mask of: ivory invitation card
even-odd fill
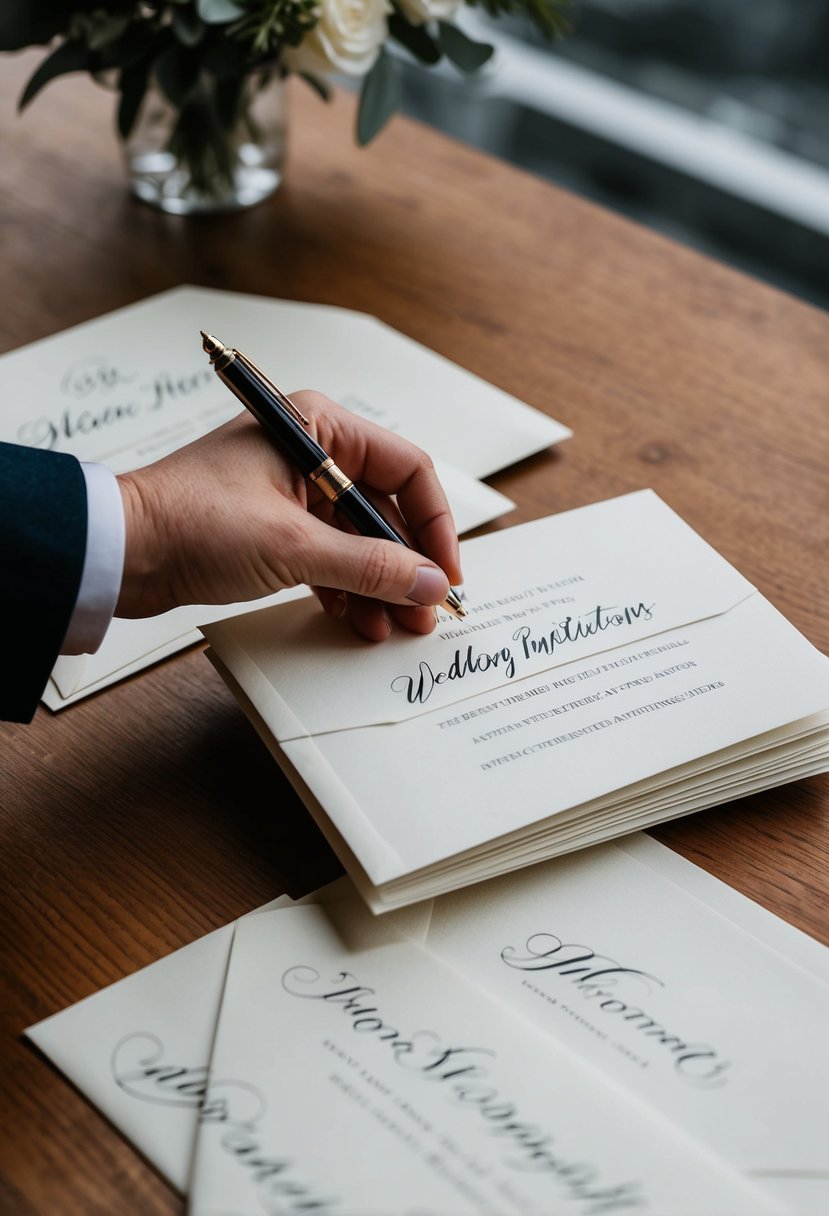
[[[376,912],[399,906],[829,767],[829,662],[736,571],[651,491],[643,491],[468,541],[462,546],[467,620],[444,620],[427,638],[394,634],[384,645],[369,650],[336,622],[319,622],[305,602],[297,601],[206,628],[217,665],[336,850],[364,898]]]
[[[180,1193],[187,1190],[198,1117],[203,1099],[234,929],[232,922],[218,929],[32,1027],[26,1033]],[[428,903],[391,914],[392,922],[402,934],[423,942],[432,908]],[[339,902],[355,894],[345,878],[314,894],[314,903]],[[288,896],[282,896],[256,911],[298,906]]]
[[[264,1210],[342,1213],[364,1216],[425,1213],[484,1216],[621,1213],[750,1215],[785,1209],[617,1086],[612,1085],[549,1037],[517,1024],[512,1015],[355,902],[266,912],[237,924],[202,1110],[189,1196],[192,1216],[256,1216]]]
[[[0,440],[72,453],[81,459],[105,463],[117,473],[155,461],[239,413],[239,401],[214,377],[201,348],[199,329],[210,328],[257,359],[286,391],[311,386],[426,448],[435,458],[460,531],[469,530],[511,508],[512,502],[476,480],[570,435],[564,427],[370,317],[342,309],[183,286],[3,356],[2,365],[6,391]],[[43,700],[58,709],[200,638],[196,625],[252,608],[247,605],[184,608],[144,621],[115,620],[97,655],[60,658]]]
[[[663,1117],[707,1144],[744,1175],[804,1216],[823,1216],[829,1206],[829,1152],[824,1131],[829,1124],[829,1054],[821,1029],[829,1018],[829,950],[645,835],[637,834],[383,917],[456,970],[611,1080],[654,1107]],[[28,1035],[180,1191],[185,1191],[234,929],[228,925],[31,1028]],[[314,902],[341,902],[354,892],[345,879],[314,895]],[[523,948],[532,937],[528,966],[508,966],[500,956],[508,947]],[[295,906],[285,896],[267,908]]]
[[[627,853],[624,840],[566,856],[435,900],[426,943],[442,960],[644,1101],[660,1114],[803,1212],[829,1210],[829,1078],[827,950],[818,946],[820,973],[803,969],[797,955],[798,936],[789,930],[787,954],[779,955],[747,931],[641,862],[642,847]]]

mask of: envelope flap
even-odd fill
[[[725,612],[754,592],[754,588],[649,489],[465,542],[462,548],[468,618],[459,622],[442,613],[436,631],[426,638],[395,631],[387,643],[371,647],[335,622],[324,620],[309,600],[242,617],[211,629],[209,639],[233,671],[225,650],[243,653],[271,688],[269,724],[279,740],[402,721],[452,705],[539,674]]]
[[[77,689],[83,679],[88,663],[88,655],[59,655],[51,674],[51,678],[62,697],[68,697]]]

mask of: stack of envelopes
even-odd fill
[[[829,1054],[824,1039],[829,1000],[829,951],[644,835],[591,849],[379,918],[370,917],[345,878],[298,905],[281,898],[30,1029],[29,1035],[188,1199],[191,1216],[261,1216],[262,1211],[402,1216],[415,1212],[582,1216],[636,1212],[662,1216],[753,1216],[771,1212],[824,1216],[828,1199]]]
[[[426,639],[397,632],[382,646],[369,648],[340,622],[323,621],[314,602],[297,601],[207,627],[211,657],[332,844],[363,897],[375,912],[406,905],[498,874],[829,768],[829,662],[758,591],[651,491],[642,491],[465,542],[462,547],[466,620],[444,618]]]

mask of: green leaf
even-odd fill
[[[431,65],[435,64],[441,59],[442,51],[423,25],[417,26],[411,25],[399,12],[395,12],[388,18],[388,27],[390,36],[403,46],[416,58],[422,62]]]
[[[178,109],[184,104],[197,81],[200,66],[198,57],[188,49],[174,42],[156,60],[154,69],[156,78],[165,96]]]
[[[312,88],[323,101],[330,102],[331,94],[331,89],[326,81],[310,73],[304,72],[297,73],[302,80]]]
[[[197,0],[197,9],[198,15],[206,24],[219,24],[234,21],[245,15],[245,10],[231,0]]]
[[[88,38],[88,45],[91,50],[99,50],[121,38],[129,26],[131,19],[130,14],[120,13],[109,17],[96,25]]]
[[[360,145],[365,146],[376,136],[400,104],[401,98],[401,86],[397,65],[382,48],[376,61],[364,79],[359,100],[357,123],[357,138]]]
[[[201,41],[205,33],[205,25],[194,10],[189,8],[177,8],[173,10],[171,23],[174,34],[183,45],[190,46],[195,46]]]
[[[150,64],[144,63],[123,70],[120,75],[118,87],[120,92],[120,97],[117,114],[117,123],[119,135],[125,140],[129,137],[141,107],[147,88]]]
[[[459,28],[441,20],[438,24],[438,44],[449,60],[464,72],[475,72],[492,57],[494,50],[493,45],[472,41]]]
[[[166,29],[154,31],[147,22],[134,22],[128,26],[122,37],[115,42],[103,47],[96,59],[96,66],[104,71],[114,69],[126,69],[141,61],[148,61],[169,44],[169,35]]]
[[[246,73],[250,66],[250,62],[245,46],[234,39],[229,38],[224,30],[212,25],[207,31],[199,51],[203,68],[217,77],[233,78]]]
[[[492,17],[496,18],[505,15],[526,15],[546,38],[559,38],[570,31],[570,24],[565,15],[565,11],[569,8],[570,0],[465,0],[472,7],[478,4]]]
[[[19,101],[18,107],[21,111],[48,82],[58,76],[76,71],[88,70],[94,64],[94,57],[84,43],[76,41],[67,41],[62,44],[40,64],[28,82]]]

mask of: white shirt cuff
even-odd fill
[[[114,614],[122,581],[125,551],[125,523],[123,502],[117,480],[113,472],[104,465],[80,462],[86,483],[88,516],[85,558],[77,600],[61,650],[62,654],[93,654],[101,644]]]

